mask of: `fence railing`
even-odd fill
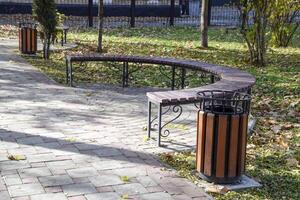
[[[198,26],[200,22],[201,0],[104,0],[104,16],[105,26],[132,26],[162,26],[185,25]],[[73,26],[92,26],[96,24],[98,11],[98,0],[55,0],[58,12],[65,14],[68,18],[67,24]],[[218,6],[212,2],[209,11],[210,15],[209,24],[215,26],[238,26],[240,20],[238,9],[232,6]],[[20,14],[31,15],[32,4],[32,0],[0,0],[0,15],[2,15],[0,22],[2,25],[6,21],[14,21],[12,20],[6,20],[12,17],[18,18]],[[228,2],[231,0],[219,0],[224,2]],[[21,19],[14,19],[17,21],[23,21],[22,17]]]

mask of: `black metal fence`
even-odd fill
[[[198,26],[200,22],[200,10],[201,0],[104,0],[104,11],[105,21],[104,26],[109,27],[132,26],[160,26],[185,25]],[[78,27],[83,27],[92,26],[97,24],[98,0],[56,0],[57,8],[58,12],[65,14],[68,18],[66,22],[66,25]],[[13,24],[22,21],[31,21],[32,0],[0,0],[0,24]],[[229,4],[230,0],[211,0],[209,12],[210,20],[209,24],[215,26],[238,26],[240,21],[239,13],[237,8]]]

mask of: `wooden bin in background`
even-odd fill
[[[26,54],[35,54],[37,51],[37,31],[36,26],[35,24],[27,23],[20,23],[19,26],[19,49],[21,53]]]

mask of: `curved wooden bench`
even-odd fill
[[[72,66],[73,62],[105,61],[116,62],[123,62],[123,87],[128,86],[128,63],[142,63],[164,65],[172,67],[173,75],[172,83],[174,83],[174,78],[175,68],[197,70],[212,74],[212,77],[218,77],[219,81],[213,82],[211,84],[199,87],[187,89],[167,91],[151,92],[147,92],[148,102],[148,137],[150,137],[152,124],[153,122],[151,110],[153,104],[157,105],[158,109],[157,117],[154,118],[157,119],[158,133],[158,137],[157,142],[160,147],[160,140],[162,133],[162,114],[163,116],[162,108],[168,106],[173,106],[173,110],[179,112],[183,112],[178,109],[180,105],[185,104],[197,103],[199,100],[197,92],[208,90],[237,91],[250,93],[252,87],[255,83],[255,77],[248,73],[237,69],[207,63],[198,61],[184,60],[171,58],[149,57],[136,56],[116,55],[103,55],[95,54],[91,55],[74,55],[66,57],[66,81],[72,86],[73,75]],[[172,89],[174,89],[173,84],[172,85]]]

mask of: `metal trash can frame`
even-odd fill
[[[219,183],[234,183],[240,181],[242,175],[245,171],[245,164],[248,122],[248,114],[249,114],[251,98],[248,94],[236,92],[230,92],[215,90],[207,91],[198,92],[200,102],[198,115],[197,134],[196,168],[201,178],[210,182]]]

